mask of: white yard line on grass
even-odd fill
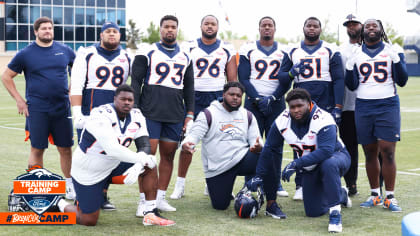
[[[15,130],[23,131],[26,129],[13,127],[1,126],[0,124],[0,128],[8,129]]]
[[[401,132],[407,132],[416,131],[420,130],[420,128],[412,128],[414,129],[409,129],[401,130]]]
[[[420,168],[415,168],[417,169],[411,169],[407,171],[420,171]]]

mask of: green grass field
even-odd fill
[[[209,198],[203,195],[204,183],[200,153],[196,152],[187,178],[186,189],[186,196],[180,200],[169,200],[170,204],[177,208],[176,212],[162,214],[178,223],[173,227],[143,227],[141,219],[134,216],[137,207],[138,193],[136,185],[128,186],[112,185],[108,195],[119,210],[112,212],[101,212],[97,227],[88,227],[76,225],[70,226],[0,226],[0,234],[9,235],[25,234],[38,235],[77,235],[81,234],[110,235],[137,235],[141,234],[166,235],[316,235],[327,234],[328,216],[310,218],[305,216],[302,202],[293,201],[294,183],[285,183],[284,186],[291,196],[278,199],[288,217],[286,220],[277,220],[264,216],[264,210],[253,220],[240,219],[236,216],[232,204],[226,211],[217,211],[212,209]],[[411,77],[405,88],[399,88],[402,122],[401,133],[402,141],[398,143],[396,157],[398,171],[396,185],[396,195],[403,209],[403,213],[392,213],[379,207],[371,209],[360,209],[359,204],[365,200],[369,193],[369,187],[364,167],[364,156],[360,149],[360,162],[358,185],[360,194],[353,198],[353,208],[342,210],[343,220],[343,235],[401,235],[401,220],[406,214],[420,210],[420,148],[420,78]],[[0,85],[0,212],[7,212],[7,197],[12,187],[12,180],[17,176],[25,172],[30,146],[28,142],[24,143],[24,117],[18,115],[15,103],[4,88]],[[44,167],[55,173],[61,174],[58,154],[54,146],[46,151],[44,158]],[[15,81],[19,90],[24,94],[24,81],[22,77],[18,77]],[[168,197],[172,192],[176,177],[175,170],[168,191]],[[235,185],[235,194],[243,184],[243,178],[238,178]],[[283,160],[283,165],[291,160],[291,153],[289,148]],[[176,155],[176,164],[179,159]]]

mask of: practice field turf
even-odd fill
[[[310,218],[305,216],[302,202],[293,201],[294,183],[283,183],[290,196],[286,198],[277,199],[287,216],[286,220],[277,220],[264,216],[265,205],[256,219],[239,219],[234,212],[233,203],[226,211],[219,211],[212,209],[209,198],[203,195],[204,185],[204,178],[199,150],[194,156],[187,178],[185,197],[180,200],[170,200],[176,177],[178,154],[176,155],[175,164],[172,180],[167,193],[170,204],[177,208],[177,212],[163,213],[165,217],[176,221],[176,225],[172,227],[143,227],[141,219],[135,217],[138,198],[138,192],[137,185],[128,186],[118,185],[112,185],[108,195],[117,208],[115,212],[101,212],[97,227],[88,227],[76,225],[70,226],[0,226],[0,234],[9,235],[27,234],[36,235],[77,235],[81,234],[110,235],[249,235],[318,235],[327,234],[328,216]],[[364,156],[360,149],[358,188],[360,194],[352,198],[353,202],[353,208],[342,210],[343,222],[343,235],[401,235],[401,220],[406,214],[420,210],[420,78],[411,77],[405,88],[397,88],[400,94],[402,123],[401,141],[397,145],[396,157],[398,170],[395,194],[403,209],[403,213],[393,213],[380,207],[369,209],[360,209],[359,204],[367,199],[369,192],[369,187],[364,166]],[[7,212],[7,197],[12,187],[12,180],[17,176],[25,172],[30,146],[28,142],[24,143],[24,117],[18,115],[15,103],[4,88],[0,85],[0,212]],[[45,168],[57,174],[62,174],[59,164],[59,157],[55,147],[51,147],[45,152],[44,163]],[[24,94],[24,81],[22,77],[18,77],[15,81],[19,90]],[[288,147],[283,162],[283,166],[291,160],[291,152]],[[243,178],[239,177],[235,185],[235,194],[243,184]]]

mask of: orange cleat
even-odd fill
[[[171,226],[176,224],[174,221],[170,220],[169,220],[161,216],[158,211],[156,207],[153,211],[151,211],[145,212],[145,214],[143,220],[143,225],[148,226],[152,225],[167,226]]]

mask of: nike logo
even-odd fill
[[[324,132],[328,131],[330,129],[328,128],[324,128]]]

